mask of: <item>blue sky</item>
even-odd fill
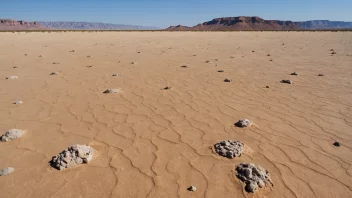
[[[239,1],[233,0],[130,0],[31,0],[0,0],[0,18],[7,18],[19,20],[36,21],[78,21],[101,22],[134,25],[141,25],[161,27],[166,27],[179,24],[191,26],[207,21],[217,17],[234,16],[258,16],[267,19],[292,20],[296,21],[322,19],[352,21],[352,0],[247,0],[243,0]]]

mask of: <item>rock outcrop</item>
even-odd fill
[[[77,165],[87,163],[91,160],[92,160],[94,155],[95,151],[92,147],[84,145],[80,145],[76,144],[69,147],[56,156],[52,158],[50,162],[51,166],[59,170],[64,170],[64,169],[73,167]]]
[[[241,156],[241,155],[244,151],[244,145],[242,142],[238,141],[226,140],[227,141],[222,141],[214,145],[215,152],[219,155],[226,157],[230,159]]]
[[[236,175],[240,180],[246,184],[245,189],[248,192],[252,192],[252,193],[259,189],[257,187],[261,188],[265,187],[269,182],[272,186],[273,184],[271,180],[269,172],[263,168],[261,166],[250,163],[241,163],[236,167],[235,172],[236,170]]]

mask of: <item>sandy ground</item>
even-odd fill
[[[1,33],[0,42],[0,134],[11,128],[26,129],[26,134],[18,140],[0,144],[0,168],[14,167],[16,172],[0,178],[1,198],[21,197],[181,197],[352,197],[352,33],[304,32],[240,32],[234,33],[138,32],[80,33]],[[87,164],[61,171],[51,168],[48,163],[51,158],[72,144],[88,144],[98,151],[94,160]],[[274,185],[264,188],[253,194],[244,191],[243,184],[234,175],[234,167],[241,162],[251,162],[262,166],[270,172]],[[229,159],[215,155],[211,147],[220,140],[241,140],[246,146],[246,153],[239,158]],[[253,120],[255,126],[248,128],[236,128],[233,123],[242,118]],[[102,94],[108,88],[118,88],[124,92],[118,94]],[[279,83],[283,79],[294,80],[294,85]],[[190,185],[197,186],[197,191],[190,193],[187,189]],[[9,75],[20,76],[14,80],[4,80]],[[16,100],[23,100],[23,105],[11,104]],[[334,141],[339,141],[342,147],[333,147]],[[222,82],[226,78],[232,78],[232,83]],[[298,72],[299,76],[291,76],[290,72]],[[330,49],[334,49],[337,55],[331,55]],[[113,73],[120,73],[120,77],[112,77]],[[171,90],[160,90],[169,85]],[[52,72],[59,72],[59,75],[48,75]],[[318,73],[326,74],[319,78]],[[186,64],[189,68],[180,68]]]

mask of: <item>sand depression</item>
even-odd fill
[[[13,172],[0,178],[1,197],[193,197],[352,197],[352,32],[147,32],[107,32],[39,33],[0,33],[0,136],[10,129],[22,129],[26,131],[20,138],[7,142],[0,142],[0,170],[9,167],[15,168]],[[88,145],[95,149],[94,158],[90,162],[60,171],[50,166],[50,160],[65,149],[74,144]],[[254,193],[245,192],[244,183],[236,177],[235,168],[240,163],[251,163],[259,165],[268,171],[274,185],[259,189]],[[241,141],[245,146],[241,156],[230,159],[217,155],[212,145],[225,140]],[[251,127],[237,127],[233,124],[241,119],[249,119],[252,123]],[[195,185],[196,191],[191,192],[186,189]],[[281,83],[282,80],[291,80],[293,84]],[[109,89],[117,92],[102,93]],[[5,79],[11,75],[19,78]],[[24,103],[14,104],[15,100]],[[339,141],[339,147],[333,145]],[[291,75],[295,71],[298,75]]]

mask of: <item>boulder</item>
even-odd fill
[[[244,145],[243,143],[239,141],[225,140],[226,141],[222,141],[215,144],[214,147],[216,153],[221,156],[226,157],[230,159],[241,156],[241,155],[244,151]]]
[[[69,147],[56,156],[54,156],[50,162],[51,166],[59,170],[64,170],[64,169],[73,167],[77,165],[87,163],[92,160],[94,155],[95,151],[92,147],[84,145],[80,145],[76,144]]]
[[[269,172],[262,167],[261,166],[250,163],[241,163],[236,167],[235,172],[236,170],[236,175],[240,180],[246,184],[245,189],[247,192],[251,192],[253,193],[260,188],[264,188],[269,182],[272,186],[273,184],[271,180]]]

